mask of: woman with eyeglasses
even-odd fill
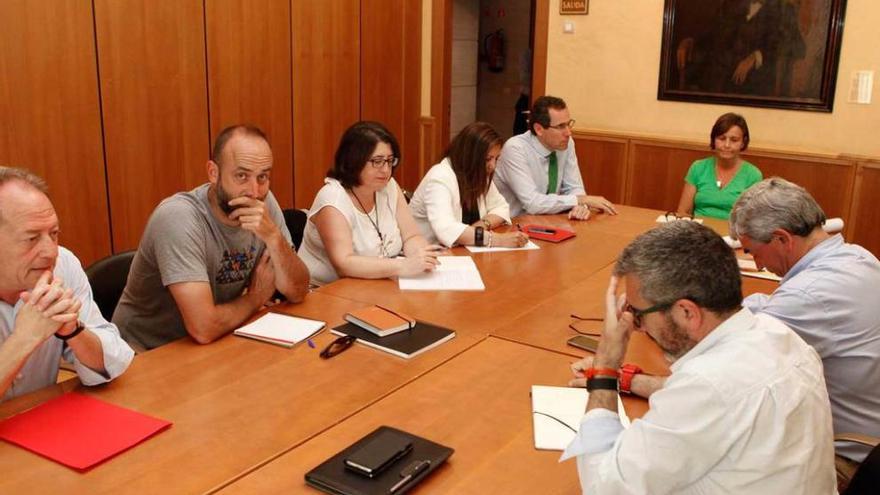
[[[432,242],[437,242],[450,247],[456,244],[497,247],[523,247],[528,241],[528,236],[521,232],[495,233],[492,229],[511,223],[508,204],[491,180],[504,141],[490,124],[483,122],[474,122],[463,128],[450,144],[444,159],[429,170],[417,188],[410,203],[410,209],[425,238]]]
[[[750,138],[747,123],[741,115],[733,113],[726,113],[717,119],[711,130],[710,139],[710,148],[714,151],[714,155],[694,162],[688,171],[676,214],[680,217],[702,216],[723,219],[728,219],[733,205],[743,191],[762,180],[762,173],[757,167],[741,158],[740,153],[747,149]]]
[[[400,152],[398,142],[381,123],[364,121],[353,124],[343,135],[335,155],[334,165],[328,172],[325,184],[319,191],[310,209],[299,254],[309,269],[312,285],[323,285],[342,277],[374,279],[415,274],[435,270],[442,247],[429,244],[420,234],[407,206],[405,199],[392,174],[399,161]]]

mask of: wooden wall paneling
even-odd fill
[[[631,143],[628,158],[627,196],[624,202],[629,205],[664,210],[674,210],[678,204],[687,171],[693,161],[709,155],[708,151],[699,147],[680,144],[638,140],[634,139]]]
[[[92,8],[90,3],[74,0],[7,0],[0,3],[0,164],[27,168],[46,179],[61,226],[61,244],[71,249],[85,265],[111,253],[111,244],[100,115]]]
[[[361,0],[361,119],[379,121],[387,126],[400,143],[402,156],[401,165],[396,172],[396,179],[403,188],[413,191],[420,181],[419,171],[418,129],[420,113],[420,66],[421,12],[419,3],[406,0]]]
[[[331,167],[338,142],[345,129],[360,119],[360,0],[329,0],[325,1],[292,1],[293,91],[294,193],[296,208],[309,208],[322,184],[327,171]]]
[[[206,163],[209,153],[209,142],[205,55],[204,10],[202,0],[94,0],[105,138],[105,144],[114,247],[118,251],[136,248],[149,215],[160,200],[176,192],[189,189],[206,181]]]
[[[847,230],[847,240],[860,245],[871,251],[875,256],[880,257],[880,210],[875,202],[880,195],[880,161],[867,161],[858,164],[857,174],[856,178]]]
[[[547,64],[550,8],[550,0],[535,0],[534,33],[532,71],[532,81],[531,96],[532,102],[536,98],[546,94]]]
[[[800,155],[749,150],[742,157],[758,167],[765,178],[778,176],[802,186],[810,192],[829,217],[842,217],[845,221],[849,221],[849,212],[856,167],[852,161],[809,155]]]
[[[433,164],[439,154],[436,144],[436,118],[429,116],[425,116],[420,118],[420,139],[419,176],[423,177],[427,171]]]
[[[627,140],[618,138],[609,138],[585,135],[575,132],[574,137],[576,151],[581,174],[588,194],[603,196],[615,203],[622,203],[624,199],[626,180],[627,150],[628,152]]]
[[[404,29],[402,45],[404,52],[404,66],[403,81],[404,97],[403,156],[407,158],[409,165],[401,170],[401,177],[408,190],[414,191],[420,182],[426,170],[436,162],[432,159],[427,162],[422,162],[420,153],[421,93],[421,65],[422,14],[420,2],[406,1],[406,8],[402,10]]]
[[[258,126],[266,133],[273,150],[272,191],[282,207],[293,207],[293,171],[291,18],[289,0],[206,0],[205,7],[210,126],[212,143],[220,132],[229,125],[248,123]]]
[[[382,122],[401,142],[404,123],[404,80],[405,60],[403,48],[405,31],[402,20],[405,0],[361,0],[361,119]],[[404,157],[405,162],[413,157]]]
[[[449,143],[450,139],[451,89],[451,56],[452,34],[452,0],[423,0],[432,1],[431,70],[431,114],[436,119],[435,130],[435,143],[439,147]]]

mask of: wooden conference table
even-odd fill
[[[521,222],[571,228],[578,236],[561,244],[539,243],[540,251],[472,254],[487,287],[485,292],[400,292],[395,281],[342,280],[310,293],[303,303],[275,310],[325,321],[331,326],[341,324],[344,313],[377,302],[456,330],[457,338],[409,361],[357,345],[331,360],[320,360],[317,352],[334,338],[327,331],[315,338],[316,349],[302,344],[286,349],[230,335],[206,347],[185,338],[136,357],[127,373],[108,385],[86,388],[73,379],[0,405],[0,417],[7,417],[71,389],[175,423],[168,430],[85,473],[79,473],[14,446],[0,441],[0,493],[238,493],[313,492],[303,481],[304,473],[379,425],[387,423],[456,448],[455,456],[420,488],[425,493],[485,493],[486,489],[511,493],[576,493],[579,485],[573,463],[557,463],[559,453],[535,451],[532,442],[530,385],[563,385],[569,378],[568,364],[586,353],[564,344],[575,332],[568,328],[571,314],[602,317],[604,291],[616,256],[635,235],[653,227],[658,211],[622,206],[617,217],[598,215],[587,222],[568,222],[564,216],[520,218]],[[638,334],[626,359],[658,373],[668,370],[655,343]],[[645,414],[646,400],[627,398],[624,405],[632,418]],[[775,283],[745,279],[744,292],[772,291]],[[723,222],[706,222],[721,232],[727,232]],[[597,328],[601,323],[581,322],[578,328]],[[451,254],[468,255],[462,247]]]

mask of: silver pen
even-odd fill
[[[404,477],[389,489],[389,495],[394,493],[405,485],[410,481],[422,471],[426,469],[430,466],[431,462],[430,460],[423,460],[414,466],[410,472],[404,475],[401,473]]]

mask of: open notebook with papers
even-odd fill
[[[562,387],[533,385],[531,391],[535,448],[541,450],[564,450],[574,438],[586,409],[589,393],[583,388]],[[618,395],[618,409],[621,422],[624,427],[628,427],[630,422]]]

